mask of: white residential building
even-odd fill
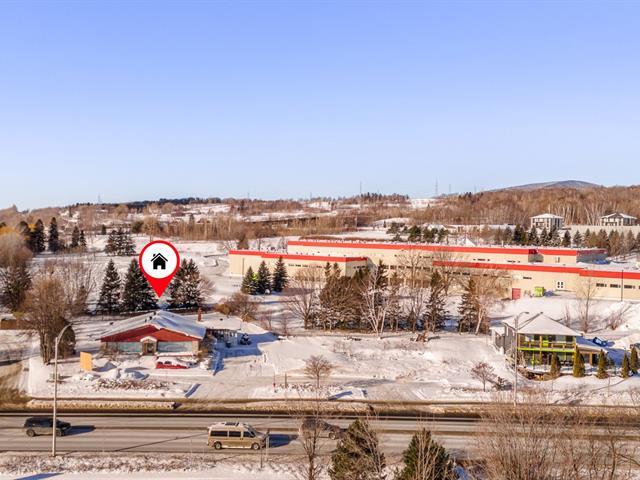
[[[614,213],[600,217],[600,225],[606,227],[629,226],[634,226],[637,222],[637,218],[623,213]]]
[[[546,229],[549,231],[553,229],[561,229],[564,225],[564,218],[560,216],[549,213],[545,213],[540,215],[534,216],[530,218],[531,222],[531,226],[540,229]]]

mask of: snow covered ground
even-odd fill
[[[66,480],[104,480],[116,478],[139,479],[163,479],[260,480],[300,480],[304,478],[303,467],[298,459],[279,458],[267,462],[261,467],[256,455],[249,455],[244,461],[241,456],[235,461],[215,460],[211,455],[191,454],[122,454],[116,455],[95,453],[90,455],[84,454],[68,454],[52,458],[47,455],[36,454],[28,455],[6,453],[0,460],[0,480],[6,480],[18,478],[46,478],[53,477]]]
[[[478,362],[486,362],[494,368],[494,375],[510,381],[513,375],[502,356],[492,347],[488,336],[441,332],[425,343],[412,341],[411,333],[387,333],[382,340],[369,335],[332,334],[303,330],[299,321],[289,324],[291,335],[284,339],[266,331],[269,315],[274,329],[285,315],[282,295],[261,297],[257,324],[243,324],[241,331],[249,334],[254,342],[248,347],[220,348],[219,368],[215,373],[197,368],[186,370],[155,370],[152,357],[136,358],[96,359],[94,372],[88,375],[80,371],[78,357],[61,362],[60,371],[65,381],[60,387],[60,397],[114,397],[151,399],[192,397],[198,399],[280,398],[303,397],[311,394],[310,379],[303,374],[304,364],[311,355],[324,355],[335,367],[323,388],[326,396],[340,399],[452,401],[486,399],[492,394],[483,391],[481,382],[471,375],[471,368]],[[592,309],[594,320],[588,338],[595,335],[610,342],[612,348],[625,348],[640,341],[640,303],[607,301],[594,301]],[[624,402],[628,391],[640,387],[640,377],[599,380],[593,377],[580,379],[564,376],[553,382],[522,381],[532,388],[553,389],[558,400],[576,400],[596,402]],[[216,285],[206,300],[215,302],[238,291],[241,279],[227,275],[226,244],[222,242],[198,242],[174,241],[183,258],[193,258],[204,275]],[[19,332],[0,332],[1,351],[7,356],[25,349],[30,357],[21,382],[31,395],[49,397],[52,387],[50,366],[44,366],[37,356],[37,343]],[[576,299],[568,295],[502,302],[492,313],[493,320],[507,319],[521,312],[543,313],[562,322],[569,318],[569,326],[579,331]],[[98,353],[100,336],[110,325],[111,319],[97,316],[82,318],[76,322],[77,350]],[[95,251],[80,257],[95,265],[97,278],[101,281],[105,264],[113,258],[122,275],[133,257],[109,257],[99,251],[104,245],[105,238],[98,236],[89,246]],[[281,237],[259,241],[262,248],[277,248],[282,242]],[[457,315],[458,297],[451,297],[447,306],[452,316]],[[148,236],[136,236],[138,248],[150,240]],[[614,316],[620,324],[614,331],[608,326]],[[205,320],[215,318],[217,314],[208,314]]]

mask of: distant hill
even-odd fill
[[[508,187],[494,190],[494,191],[515,190],[532,190],[547,189],[560,188],[583,189],[588,189],[602,186],[593,183],[576,180],[565,180],[563,181],[558,181],[534,183],[517,186]]]

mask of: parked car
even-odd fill
[[[319,438],[327,438],[334,440],[342,438],[344,431],[341,427],[330,424],[324,420],[312,417],[306,417],[300,426],[299,433],[301,437],[308,437],[314,433],[314,425],[317,430]]]
[[[53,435],[53,417],[31,417],[26,419],[23,428],[27,436],[32,437],[39,435]],[[59,420],[56,421],[57,425],[56,432],[57,436],[63,436],[68,433],[71,428],[72,428],[70,423]]]
[[[251,345],[252,342],[248,334],[244,333],[243,333],[238,342],[241,345]]]
[[[156,369],[185,369],[190,368],[194,365],[192,363],[178,358],[168,357],[158,358],[156,362]]]
[[[258,450],[265,447],[268,437],[268,433],[261,433],[257,431],[249,424],[234,422],[221,422],[210,425],[208,429],[208,436],[207,445],[217,450],[224,448],[249,448],[253,450]]]

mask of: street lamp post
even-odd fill
[[[518,366],[518,359],[519,337],[519,320],[521,316],[525,314],[529,314],[528,310],[527,312],[522,312],[516,315],[514,322],[515,330],[515,336],[514,359],[514,393],[513,400],[514,406],[517,405],[518,374],[517,368]]]
[[[54,341],[54,390],[53,401],[52,440],[52,447],[51,456],[56,457],[57,424],[57,399],[58,377],[58,357],[59,343],[64,333],[71,325],[69,324],[62,329]]]

